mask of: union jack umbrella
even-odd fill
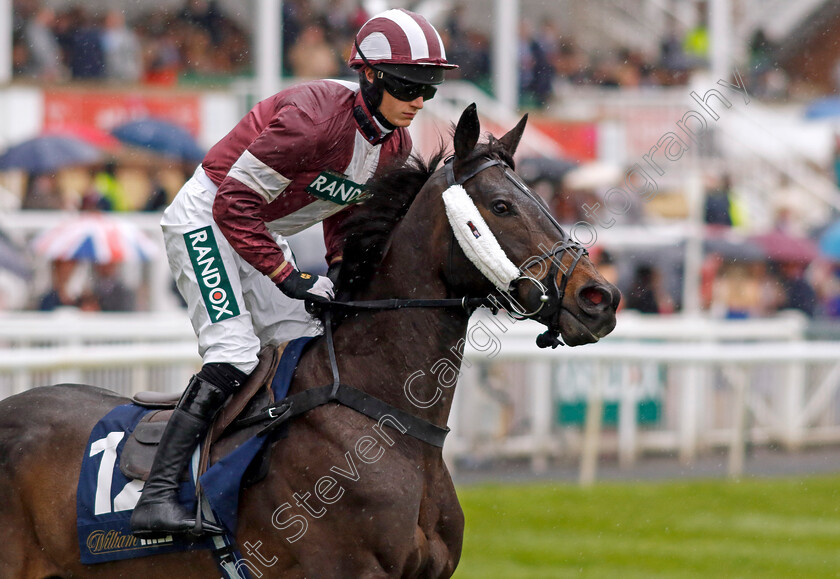
[[[33,242],[35,252],[51,260],[84,260],[99,263],[113,263],[147,261],[154,257],[158,251],[156,244],[131,222],[99,213],[84,213],[77,217],[62,222],[38,235]]]

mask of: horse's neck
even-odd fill
[[[454,392],[452,378],[460,369],[460,357],[457,347],[467,331],[467,318],[464,314],[452,315],[439,310],[424,309],[390,311],[373,314],[362,314],[359,319],[345,322],[335,333],[335,345],[339,358],[339,366],[342,381],[375,396],[396,407],[440,426],[446,425]]]
[[[403,410],[441,426],[446,425],[454,393],[454,379],[461,366],[459,341],[462,349],[469,317],[463,310],[454,308],[409,308],[373,313],[361,313],[358,317],[346,320],[337,330],[335,336],[336,349],[341,359],[340,368],[345,365],[353,374],[355,383],[342,377],[342,381],[361,389]],[[435,268],[430,265],[433,241],[425,230],[408,233],[404,230],[399,242],[395,242],[389,250],[371,287],[356,299],[409,298],[447,298],[446,289]]]

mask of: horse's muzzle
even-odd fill
[[[619,290],[613,285],[608,283],[591,283],[578,288],[574,296],[574,302],[572,306],[563,309],[559,320],[561,329],[567,345],[577,345],[594,342],[610,333],[616,325],[616,313],[621,297]],[[563,313],[567,314],[574,320],[566,319]]]

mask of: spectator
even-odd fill
[[[773,61],[775,57],[776,48],[767,37],[763,29],[758,28],[749,41],[749,66],[748,77],[751,87],[750,92],[762,97],[766,92],[765,88],[766,80],[765,75],[774,68]]]
[[[70,286],[70,281],[75,271],[76,266],[76,262],[71,260],[54,260],[51,265],[52,287],[43,295],[39,298],[37,306],[39,311],[52,311],[60,307],[76,305],[76,297],[71,293]]]
[[[782,300],[780,288],[768,274],[765,263],[759,262],[749,266],[739,263],[730,263],[723,267],[721,274],[715,281],[712,310],[728,319],[742,319],[765,316],[776,311]]]
[[[816,309],[817,298],[816,293],[805,277],[805,268],[804,264],[789,262],[780,264],[781,281],[783,294],[783,301],[781,305],[781,309],[795,309],[800,311],[809,317],[813,317]]]
[[[549,104],[553,91],[553,83],[555,75],[555,71],[553,67],[555,38],[551,36],[555,32],[549,23],[544,23],[543,35],[534,35],[530,38],[528,47],[530,51],[532,62],[531,81],[528,89],[537,107],[544,108]]]
[[[299,37],[304,27],[304,22],[307,14],[311,14],[306,0],[287,0],[283,2],[282,10],[283,24],[282,36],[283,44],[283,62],[284,74],[292,75],[292,68],[290,62],[290,51],[292,47],[296,45]]]
[[[97,301],[99,309],[104,312],[127,311],[134,311],[136,307],[136,296],[134,291],[127,287],[119,277],[119,263],[102,263],[95,266],[95,276],[92,295]]]
[[[712,225],[721,225],[729,227],[733,226],[733,221],[731,211],[731,201],[730,197],[731,189],[731,184],[729,176],[725,176],[718,182],[713,182],[706,193],[705,206],[705,223]]]
[[[669,17],[667,30],[660,42],[659,65],[664,74],[663,83],[667,85],[684,84],[688,79],[688,74],[695,64],[684,51],[683,44],[680,37],[679,24],[675,18]]]
[[[304,29],[295,45],[289,52],[290,65],[294,76],[305,78],[330,78],[336,76],[339,71],[339,64],[335,52],[326,40],[324,26],[313,22]]]
[[[165,13],[161,12],[154,14],[144,22],[143,29],[145,33],[145,45],[143,49],[145,60],[143,67],[144,73],[143,81],[150,84],[169,86],[174,85],[177,81],[181,66],[181,57],[178,42],[178,35],[173,26],[167,26]]]
[[[112,161],[106,164],[93,178],[93,183],[96,190],[101,196],[99,208],[106,211],[127,211],[131,209],[130,205],[123,187],[116,175],[116,164]]]
[[[80,7],[70,9],[75,12],[76,24],[70,34],[70,42],[68,62],[72,78],[77,79],[99,79],[105,77],[105,60],[102,31],[97,22]]]
[[[813,284],[820,306],[819,310],[822,315],[831,318],[840,318],[840,264],[829,262],[815,262],[813,269]]]
[[[324,24],[326,29],[331,37],[351,38],[359,27],[353,27],[352,22],[354,15],[355,7],[342,0],[328,0],[324,14]],[[365,19],[362,24],[367,20]]]
[[[97,297],[92,291],[88,290],[82,292],[74,304],[80,311],[87,312],[96,312],[103,311]]]
[[[66,70],[63,65],[61,48],[53,28],[56,23],[56,14],[51,8],[41,8],[26,25],[24,39],[28,47],[29,61],[27,68],[34,77],[47,82],[54,82],[63,78],[66,74]]]
[[[156,173],[151,176],[151,186],[149,195],[145,204],[142,210],[151,212],[163,210],[169,204],[169,196],[161,181],[159,173]]]
[[[21,208],[25,210],[61,210],[66,208],[60,191],[59,191],[55,175],[51,174],[38,174],[30,176],[25,194],[22,203]]]
[[[523,19],[520,23],[519,30],[518,62],[519,66],[519,91],[520,99],[524,101],[526,106],[532,106],[531,93],[531,87],[534,80],[535,70],[535,59],[532,50],[532,28],[531,23],[527,20]]]
[[[683,39],[683,51],[695,67],[700,66],[704,66],[708,65],[709,49],[708,13],[708,8],[706,2],[699,2],[695,5],[697,10],[697,23],[687,31]]]
[[[587,60],[586,56],[580,49],[573,38],[566,38],[559,43],[554,65],[558,75],[573,84],[578,84],[584,82],[585,78],[585,72],[587,68]]]
[[[198,28],[207,33],[213,46],[217,47],[221,44],[224,24],[222,16],[215,0],[187,0],[185,6],[178,15],[178,19],[182,22]]]
[[[657,314],[661,312],[659,294],[659,279],[653,267],[649,265],[638,265],[636,269],[628,291],[626,295],[626,308],[636,310],[642,313],[650,313]]]
[[[126,27],[125,18],[122,12],[117,10],[110,10],[107,14],[105,20],[105,28],[102,34],[102,43],[104,55],[106,75],[109,79],[130,82],[137,82],[142,78],[143,66],[140,43],[135,32]]]

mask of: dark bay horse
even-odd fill
[[[269,475],[241,493],[237,542],[254,577],[304,578],[450,577],[458,562],[462,548],[463,515],[440,448],[400,433],[344,406],[329,403],[291,421],[287,438],[272,445]],[[535,318],[560,334],[569,346],[593,342],[612,331],[620,293],[600,276],[583,252],[561,251],[547,257],[558,263],[546,269],[546,252],[566,237],[538,200],[519,185],[512,171],[514,154],[525,127],[526,118],[502,138],[479,144],[480,127],[473,105],[464,112],[455,131],[452,172],[436,168],[443,155],[386,174],[369,185],[374,195],[359,208],[349,225],[339,289],[342,299],[373,300],[393,297],[435,299],[494,295],[496,286],[471,263],[453,235],[441,195],[453,177],[460,181],[508,258],[541,279],[544,286],[564,289],[540,300],[539,284],[521,280],[514,284],[513,295],[529,311],[545,306]],[[89,578],[210,578],[221,575],[207,551],[170,554],[87,566],[81,564],[75,523],[76,489],[82,455],[92,428],[110,409],[128,401],[100,388],[65,385],[35,389],[0,401],[0,576],[4,579]],[[349,313],[334,328],[334,343],[342,381],[441,427],[447,422],[455,388],[445,387],[433,368],[444,359],[458,370],[470,312],[452,306]],[[333,382],[325,338],[314,340],[299,362],[291,394]]]

